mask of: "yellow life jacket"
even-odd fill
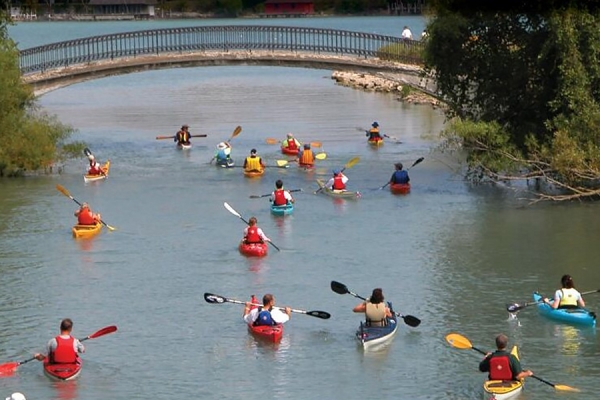
[[[250,156],[246,158],[246,165],[245,170],[248,171],[254,171],[252,170],[261,171],[263,169],[260,163],[260,157],[256,156],[257,157],[252,157]]]
[[[575,289],[569,289],[563,288],[562,290],[561,288],[562,295],[560,300],[559,307],[571,306],[575,306],[575,308],[578,304],[577,300],[579,296],[578,295],[579,292]]]
[[[372,304],[371,302],[367,301],[366,304],[366,311],[365,311],[367,323],[372,326],[385,326],[387,321],[386,320],[386,310],[385,312],[386,307],[385,303]]]

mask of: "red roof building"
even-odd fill
[[[314,14],[314,5],[313,0],[266,0],[265,4],[265,15],[279,15],[310,14]]]

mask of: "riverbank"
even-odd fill
[[[333,71],[331,79],[335,80],[337,84],[361,90],[388,93],[397,95],[397,100],[405,103],[429,105],[435,109],[444,105],[437,98],[420,91],[403,82],[401,77],[390,74],[369,74],[340,71]]]

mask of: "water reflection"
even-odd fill
[[[55,399],[60,400],[73,400],[78,398],[77,391],[78,386],[77,384],[78,380],[71,380],[73,381],[57,382],[53,382],[52,386],[56,393]]]

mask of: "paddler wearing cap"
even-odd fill
[[[189,145],[191,144],[190,139],[191,136],[189,132],[189,127],[187,124],[183,124],[181,128],[176,134],[174,140],[179,145]]]
[[[390,179],[390,184],[407,184],[411,181],[410,180],[407,170],[403,170],[403,164],[400,162],[394,164],[395,168],[395,170],[393,174]]]
[[[327,182],[326,187],[328,187],[332,189],[332,190],[336,190],[341,191],[346,190],[346,183],[348,182],[348,178],[344,175],[342,171],[338,169],[334,169],[332,178]]]
[[[92,212],[87,202],[81,203],[81,207],[74,212],[74,216],[78,218],[78,225],[94,225],[101,220],[101,215]]]
[[[97,162],[93,154],[89,154],[88,158],[89,160],[89,164],[88,175],[99,175],[103,174],[101,167]]]
[[[215,158],[218,165],[224,164],[230,161],[231,159],[231,151],[232,147],[229,142],[221,142],[217,145],[217,149],[215,153],[214,160]]]

